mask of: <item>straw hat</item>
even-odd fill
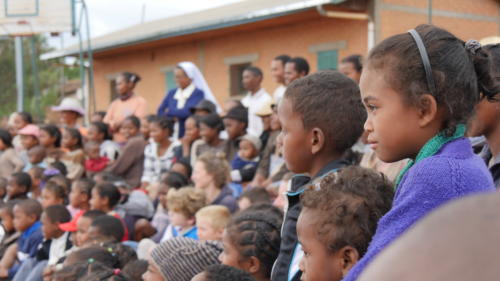
[[[272,115],[273,111],[273,107],[275,104],[273,100],[270,100],[264,104],[263,105],[255,114],[256,115],[260,117],[263,117]]]
[[[51,108],[54,111],[72,111],[77,113],[81,115],[85,115],[85,110],[81,104],[80,101],[74,98],[71,98],[67,97],[69,98],[64,98],[61,102],[59,106],[55,106]]]
[[[500,43],[500,37],[498,36],[489,36],[491,37],[487,37],[483,38],[479,41],[481,45],[496,44]]]

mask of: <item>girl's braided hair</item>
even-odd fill
[[[246,258],[255,257],[260,261],[262,266],[261,271],[265,276],[270,277],[272,267],[274,262],[277,258],[279,253],[281,240],[280,233],[282,220],[276,216],[271,216],[266,212],[249,210],[251,211],[244,211],[236,215],[229,223],[226,230],[230,239],[239,251],[240,255]]]

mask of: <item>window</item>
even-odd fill
[[[165,73],[165,78],[167,91],[171,90],[177,87],[175,80],[175,76],[174,71],[173,69],[163,72]]]
[[[242,79],[242,75],[245,68],[251,65],[251,63],[241,63],[239,64],[234,64],[230,65],[230,95],[233,96],[239,96],[244,95],[246,94],[246,90],[243,86]]]
[[[337,70],[338,64],[338,55],[337,50],[328,50],[326,51],[318,51],[317,54],[317,60],[318,70]]]

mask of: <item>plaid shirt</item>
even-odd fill
[[[162,174],[168,171],[171,167],[173,163],[172,162],[175,156],[174,151],[174,147],[178,145],[176,142],[172,143],[162,156],[157,156],[158,148],[158,144],[154,142],[150,142],[145,148],[144,155],[144,168],[142,177],[140,182],[145,182],[152,183],[159,182]]]

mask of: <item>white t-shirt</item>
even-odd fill
[[[265,89],[262,88],[254,94],[248,93],[241,101],[244,106],[248,108],[248,119],[249,123],[248,126],[247,133],[256,136],[260,136],[263,131],[263,124],[261,118],[255,114],[257,112],[265,105],[271,101],[272,101],[272,97],[267,93]]]
[[[66,251],[66,241],[67,243],[69,233],[65,232],[61,237],[53,239],[50,246],[49,255],[48,265],[55,265],[58,261],[59,259],[63,257]]]
[[[287,87],[281,84],[280,86],[276,88],[273,94],[274,100],[276,103],[277,105],[283,97],[285,93]]]

